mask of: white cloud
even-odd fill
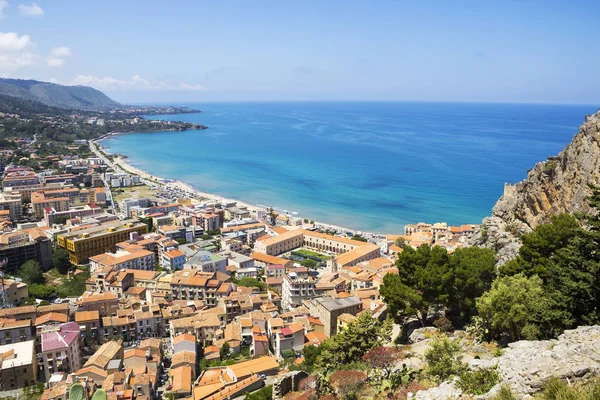
[[[44,10],[36,3],[34,2],[29,6],[22,4],[19,5],[19,9],[21,14],[27,16],[35,16],[33,17],[41,16],[44,14]]]
[[[65,60],[60,58],[49,58],[47,62],[48,66],[51,67],[60,67],[64,65],[65,64]]]
[[[5,74],[18,70],[22,68],[34,65],[36,57],[35,54],[28,52],[18,52],[14,53],[13,52],[9,53],[0,53],[0,73]]]
[[[5,0],[0,0],[0,18],[1,20],[4,16],[3,13],[5,8],[9,7],[8,6],[8,2]]]
[[[31,41],[29,35],[23,35],[19,36],[16,32],[0,32],[0,52],[7,51],[15,51],[22,50],[26,48],[31,45]]]
[[[66,57],[71,55],[71,51],[70,48],[64,46],[60,46],[53,49],[52,48],[51,55],[51,56],[60,57]]]
[[[27,67],[35,64],[36,55],[30,50],[32,43],[28,35],[20,35],[14,32],[0,32],[0,73],[8,74],[24,67]]]
[[[71,81],[66,84],[77,85],[91,86],[99,89],[120,90],[157,91],[162,90],[169,91],[205,91],[209,89],[201,85],[197,84],[180,83],[179,85],[171,85],[161,81],[152,82],[138,75],[134,75],[131,79],[126,80],[115,78],[110,76],[98,77],[90,75],[78,75]]]
[[[65,58],[70,56],[71,52],[69,48],[64,46],[60,46],[53,49],[51,51],[47,62],[49,67],[59,67],[63,66],[66,62]]]

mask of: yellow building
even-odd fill
[[[123,221],[113,221],[103,225],[83,230],[58,235],[57,240],[58,247],[65,248],[69,253],[70,261],[77,265],[85,264],[89,262],[89,257],[101,254],[107,252],[117,252],[116,244],[130,239],[130,234],[135,232],[140,235],[148,233],[148,225],[134,220],[127,220]]]

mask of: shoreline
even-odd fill
[[[210,201],[221,202],[235,202],[239,206],[245,207],[251,211],[267,211],[269,207],[252,204],[236,199],[229,198],[213,193],[204,192],[195,188],[191,185],[185,182],[175,179],[166,178],[151,174],[148,172],[132,165],[128,162],[129,156],[125,155],[116,155],[110,154],[113,158],[112,162],[125,171],[139,176],[143,180],[149,181],[153,184],[166,187],[175,187],[186,192],[192,193],[202,199],[203,198]],[[314,226],[319,228],[328,229],[341,232],[353,232],[353,234],[359,233],[370,236],[386,236],[382,233],[375,233],[357,229],[353,229],[314,220]],[[135,132],[110,132],[98,138],[91,140],[99,150],[108,155],[109,153],[105,151],[106,147],[99,143],[103,140],[116,136]],[[313,220],[313,219],[298,215],[294,215],[284,210],[279,210],[273,207],[274,211],[297,218]]]

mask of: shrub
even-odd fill
[[[366,380],[368,376],[364,373],[359,371],[337,371],[330,376],[329,380],[336,392],[343,398],[347,398],[353,396],[359,391]]]
[[[519,400],[514,396],[509,388],[505,386],[502,386],[499,392],[496,396],[494,396],[492,400]]]
[[[466,370],[460,374],[460,378],[458,382],[458,387],[466,393],[477,395],[481,395],[488,392],[497,384],[499,379],[497,371],[494,369],[479,369],[474,371]]]
[[[448,332],[452,330],[453,326],[451,321],[447,318],[443,316],[441,316],[434,321],[433,324],[436,327],[442,332]]]
[[[454,375],[458,375],[464,368],[464,364],[462,362],[462,358],[460,346],[457,341],[453,341],[445,337],[440,339],[436,339],[425,353],[425,358],[428,364],[427,373],[432,377],[436,377],[439,381],[443,381]]]

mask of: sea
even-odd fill
[[[201,113],[152,116],[147,118],[186,121],[207,125],[209,129],[178,132],[131,133],[112,137],[102,142],[109,152],[128,155],[130,164],[162,177],[181,180],[200,190],[262,206],[270,206],[297,216],[361,231],[385,234],[401,233],[404,224],[420,222],[458,224],[480,223],[502,194],[505,183],[515,183],[526,178],[528,169],[549,156],[558,154],[577,132],[586,115],[594,113],[598,106],[573,105],[390,102],[231,102],[223,103],[179,104],[198,109]]]

